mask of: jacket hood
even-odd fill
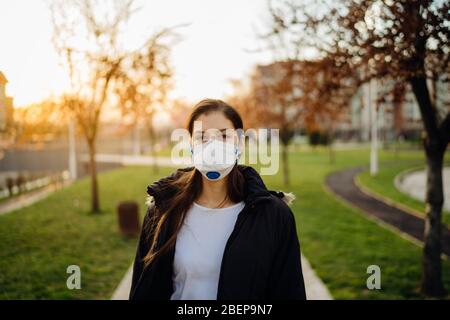
[[[238,168],[245,178],[244,195],[244,201],[247,203],[254,203],[265,200],[271,199],[272,195],[282,199],[289,206],[295,199],[295,195],[291,192],[276,191],[267,189],[259,173],[252,167],[244,165],[238,165]],[[177,180],[179,176],[185,172],[196,170],[193,166],[187,168],[177,169],[175,172],[168,176],[160,179],[153,183],[147,186],[147,198],[146,203],[149,207],[153,202],[157,208],[158,207],[177,193],[177,189],[172,183]]]

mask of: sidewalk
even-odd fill
[[[32,191],[13,197],[12,199],[6,200],[0,204],[0,216],[7,214],[24,207],[28,206],[45,198],[49,195],[55,191],[65,187],[71,183],[70,181],[67,181],[63,183],[52,184],[44,187],[38,190]]]
[[[132,276],[133,265],[131,265],[124,276],[114,292],[111,298],[111,300],[128,300],[129,295],[131,286]]]
[[[414,242],[423,242],[424,229],[425,223],[423,218],[412,214],[398,207],[395,207],[375,198],[367,193],[363,192],[355,183],[355,177],[366,168],[358,167],[356,168],[348,169],[330,174],[326,179],[326,184],[332,192],[349,204],[356,207],[371,218],[375,218],[378,221],[400,232],[401,235],[406,235],[409,239],[413,239]],[[442,252],[450,257],[450,231],[444,224],[442,227]]]
[[[326,287],[321,280],[317,276],[304,256],[302,254],[302,268],[306,290],[307,298],[309,300],[332,300],[332,296]],[[114,300],[128,300],[131,285],[132,275],[132,265],[128,270],[116,289],[111,299]]]

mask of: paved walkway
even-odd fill
[[[35,203],[45,198],[52,193],[57,190],[70,184],[67,180],[66,182],[53,184],[43,187],[37,190],[28,192],[20,195],[15,196],[8,200],[3,201],[0,205],[0,216],[10,213],[14,211],[30,205]]]
[[[131,287],[132,277],[132,273],[133,265],[131,265],[117,287],[111,298],[111,300],[128,300],[129,295]]]
[[[307,297],[308,300],[331,300],[333,299],[330,293],[326,287],[321,280],[317,276],[304,256],[302,254],[302,268],[304,279]],[[128,298],[131,286],[132,274],[132,265],[128,270],[115,291],[111,299],[114,300],[128,300]]]
[[[423,202],[425,201],[426,181],[426,174],[425,170],[420,170],[398,175],[395,180],[395,184],[398,189],[414,198]],[[444,199],[444,208],[448,211],[450,211],[450,167],[445,167],[443,170]]]
[[[320,278],[319,278],[311,267],[308,260],[302,255],[301,257],[302,263],[302,270],[304,279],[307,298],[309,300],[331,300],[333,299],[330,293],[325,285]]]
[[[334,193],[347,202],[361,209],[365,214],[391,226],[403,233],[421,242],[423,241],[424,227],[424,219],[407,212],[399,208],[387,204],[365,193],[359,189],[354,180],[356,175],[365,170],[364,166],[336,172],[329,175],[326,179],[326,184]],[[442,251],[448,256],[450,256],[450,231],[446,226],[442,226]]]

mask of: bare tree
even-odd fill
[[[344,67],[333,59],[327,59],[315,52],[307,51],[301,46],[305,39],[302,28],[292,28],[285,32],[286,23],[284,19],[296,21],[296,16],[285,16],[288,12],[273,5],[269,2],[270,20],[268,24],[268,31],[262,32],[257,35],[263,44],[262,50],[269,50],[273,55],[275,62],[267,66],[259,66],[253,76],[252,83],[253,98],[257,105],[255,109],[260,109],[254,114],[267,125],[274,125],[280,129],[280,135],[282,146],[282,156],[284,179],[284,184],[289,184],[288,147],[294,135],[295,129],[302,127],[307,130],[320,129],[327,132],[329,139],[330,161],[334,161],[334,154],[331,142],[333,138],[336,120],[342,115],[343,106],[348,104],[357,87],[358,76],[352,69],[344,68],[347,72],[345,77],[336,77],[335,67]],[[326,123],[331,125],[324,129]]]
[[[143,48],[129,57],[126,62],[126,68],[122,68],[115,87],[115,91],[119,99],[118,101],[122,114],[131,116],[133,120],[133,126],[138,127],[142,122],[147,129],[150,139],[151,154],[156,156],[154,147],[156,143],[156,135],[153,123],[154,117],[157,112],[163,110],[168,102],[170,90],[173,88],[173,79],[174,71],[170,61],[170,56],[172,48],[180,38],[174,28],[165,28],[157,32],[151,37]],[[153,166],[155,173],[159,172],[156,160]]]
[[[398,144],[402,136],[404,128],[404,121],[405,123],[404,115],[405,105],[407,92],[409,88],[408,83],[401,81],[395,81],[391,79],[384,79],[387,80],[382,82],[383,86],[377,88],[379,89],[377,102],[384,105],[386,112],[392,114],[392,128],[394,135],[394,154],[396,159],[398,156],[398,151],[399,147]]]
[[[267,127],[280,128],[280,138],[282,145],[282,158],[284,183],[289,185],[289,171],[288,148],[296,129],[303,128],[309,132],[319,130],[327,132],[331,142],[336,123],[357,89],[358,79],[357,74],[351,70],[348,70],[346,77],[336,78],[336,71],[333,60],[324,59],[320,60],[294,60],[278,61],[271,64],[257,67],[246,85],[241,81],[234,81],[235,95],[230,100],[241,112],[249,123],[257,127]],[[330,161],[334,161],[334,152],[330,143]]]
[[[343,120],[344,112],[350,104],[352,98],[356,92],[360,81],[358,73],[348,67],[344,73],[343,70],[344,66],[336,66],[336,61],[328,58],[324,58],[319,60],[306,62],[302,70],[303,75],[302,80],[302,90],[304,94],[303,102],[308,111],[304,121],[306,128],[309,132],[313,129],[327,133],[327,141],[329,152],[330,163],[334,163],[336,157],[333,146],[334,137],[339,121]]]
[[[274,11],[274,24],[273,31],[275,35],[282,34],[291,39],[293,44],[306,48],[313,48],[321,56],[335,60],[337,65],[346,66],[359,71],[362,81],[368,81],[372,78],[379,78],[389,77],[397,81],[402,81],[410,85],[418,103],[424,129],[423,144],[426,158],[427,174],[426,209],[421,290],[425,295],[440,296],[446,293],[441,278],[441,218],[443,202],[443,190],[442,171],[444,154],[450,140],[450,109],[448,103],[438,103],[438,90],[432,90],[437,81],[448,89],[448,82],[450,78],[450,5],[449,1],[423,0],[364,0],[334,1],[330,0],[314,1],[299,1],[287,0],[278,2]]]
[[[268,128],[279,128],[280,132],[281,150],[284,184],[289,186],[290,182],[289,176],[290,176],[288,152],[289,145],[294,135],[295,130],[299,125],[300,120],[305,116],[305,105],[302,100],[304,97],[300,82],[300,75],[297,71],[301,66],[301,61],[280,61],[264,66],[257,66],[251,80],[251,96],[255,103],[254,115],[256,121]]]
[[[56,0],[50,3],[54,32],[53,40],[56,49],[65,62],[71,81],[71,91],[64,96],[65,106],[71,111],[81,129],[88,146],[91,182],[91,208],[93,212],[100,212],[100,207],[98,191],[97,172],[95,157],[96,149],[96,141],[101,113],[111,94],[111,87],[125,58],[131,54],[121,46],[121,35],[124,27],[135,10],[132,0],[124,1],[116,0],[107,3],[87,0],[60,1]]]

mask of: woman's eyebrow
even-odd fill
[[[217,131],[215,130],[222,132],[226,132],[226,130],[235,130],[232,128],[226,128],[222,129],[209,129],[201,131],[203,133],[207,132],[208,131],[212,130]]]

